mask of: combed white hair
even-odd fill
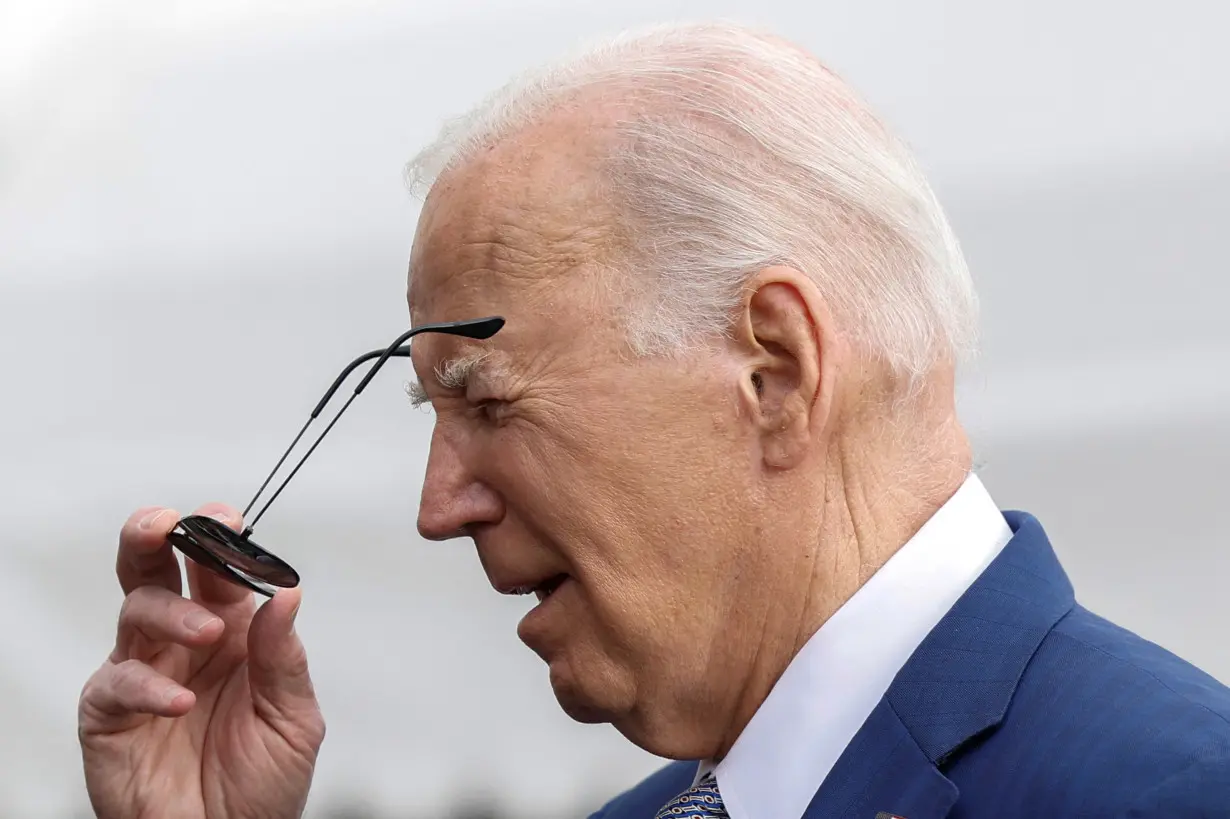
[[[640,354],[675,351],[730,329],[748,277],[769,265],[788,264],[814,278],[843,334],[867,354],[885,362],[911,382],[945,360],[959,361],[974,351],[977,320],[977,298],[960,247],[937,200],[907,146],[890,134],[844,82],[804,51],[771,35],[728,24],[681,24],[621,36],[558,63],[522,75],[443,128],[437,140],[409,163],[406,176],[417,194],[478,151],[538,121],[585,91],[622,106],[609,125],[613,142],[603,168],[603,192],[611,196],[631,245],[627,270],[645,270],[649,281],[634,284],[644,296],[628,316],[629,341]]]

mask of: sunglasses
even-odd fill
[[[309,417],[243,512],[244,520],[309,428],[352,372],[361,365],[373,359],[378,359],[355,388],[353,394],[244,529],[239,533],[213,518],[197,515],[182,517],[168,536],[169,542],[187,557],[227,581],[269,597],[279,588],[296,587],[300,580],[299,574],[287,563],[251,540],[254,527],[340,418],[390,357],[409,357],[411,348],[406,342],[420,333],[439,333],[482,340],[492,337],[505,325],[502,317],[493,316],[479,319],[423,325],[403,333],[389,347],[364,354],[349,364],[335,380],[311,412]]]

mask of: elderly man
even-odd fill
[[[440,335],[415,340],[416,397],[437,414],[417,525],[427,539],[470,538],[496,591],[538,596],[517,633],[547,664],[557,700],[574,720],[611,723],[640,748],[675,761],[598,812],[607,819],[704,816],[738,819],[1167,817],[1230,816],[1230,691],[1198,669],[1080,607],[1037,519],[1000,511],[971,471],[971,449],[954,411],[954,369],[972,347],[977,303],[959,246],[912,157],[838,77],[788,42],[730,26],[683,26],[625,38],[509,86],[452,127],[411,165],[414,182],[429,187],[410,263],[409,308],[413,325],[502,314],[507,326],[487,341]],[[283,591],[257,611],[249,594],[189,565],[187,598],[165,538],[178,513],[145,507],[122,530],[117,568],[126,596],[114,651],[82,692],[79,727],[89,793],[100,817],[293,817],[302,813],[324,728],[293,621],[299,592]],[[237,512],[214,504],[200,510],[241,528]]]

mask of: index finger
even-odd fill
[[[183,593],[180,568],[167,536],[181,517],[174,509],[151,506],[139,509],[130,516],[121,529],[116,566],[117,577],[125,595],[142,586],[152,585],[166,588],[177,594]]]

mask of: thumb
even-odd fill
[[[314,689],[309,675],[306,651],[294,628],[294,623],[301,601],[301,589],[281,589],[254,614],[248,631],[249,681],[254,707],[260,717],[275,724],[302,723],[307,715],[318,714]]]

